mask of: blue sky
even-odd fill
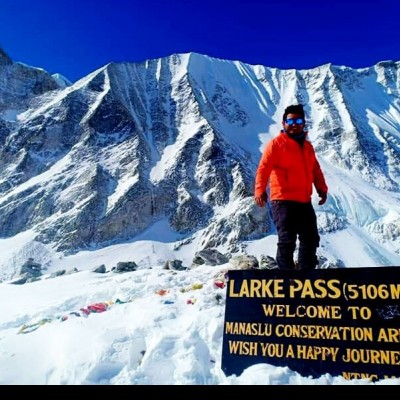
[[[295,1],[291,0],[140,0],[46,0],[2,0],[0,11],[0,46],[16,61],[43,68],[51,73],[61,73],[73,82],[109,62],[139,62],[146,59],[163,57],[175,53],[195,52],[223,59],[238,60],[251,64],[261,64],[269,67],[306,69],[330,62],[336,65],[345,65],[356,68],[371,66],[382,60],[400,60],[400,44],[398,29],[398,22],[400,15],[400,0],[383,0],[372,3],[359,0],[336,0],[328,3],[314,0]]]

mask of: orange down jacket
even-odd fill
[[[328,189],[322,172],[314,151],[312,144],[305,139],[302,146],[295,140],[289,137],[285,132],[281,131],[280,135],[268,142],[260,160],[256,173],[255,186],[255,196],[258,197],[265,193],[268,182],[270,187],[270,192],[269,196],[271,200],[288,200],[306,203],[311,201],[312,191],[314,185],[318,193],[327,193]]]

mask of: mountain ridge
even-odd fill
[[[0,65],[0,167],[0,237],[6,239],[30,230],[35,233],[32,248],[47,246],[66,255],[134,240],[158,221],[167,220],[170,227],[179,236],[191,242],[196,237],[197,248],[219,247],[232,252],[245,251],[242,243],[275,234],[267,210],[256,207],[252,200],[254,174],[262,150],[267,140],[279,132],[281,115],[288,104],[300,102],[305,105],[311,140],[327,176],[330,193],[327,205],[317,210],[318,222],[323,235],[353,226],[360,228],[372,237],[376,246],[393,253],[394,260],[399,256],[400,218],[399,184],[400,180],[400,103],[399,98],[400,62],[384,61],[371,67],[356,70],[327,64],[310,70],[283,70],[218,59],[196,53],[188,53],[135,63],[110,63],[71,85],[37,69],[32,72],[25,66],[10,70],[10,64]],[[354,183],[346,191],[337,184],[338,178]],[[13,259],[22,259],[29,250],[13,254]],[[4,270],[11,259],[3,259],[0,268]],[[379,198],[370,198],[371,189]]]

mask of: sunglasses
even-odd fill
[[[299,125],[304,124],[304,119],[302,118],[298,118],[294,119],[292,118],[288,118],[290,119],[286,119],[285,122],[286,124],[291,125],[295,124]]]

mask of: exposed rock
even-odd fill
[[[182,261],[180,260],[169,260],[168,262],[167,260],[163,268],[163,269],[167,269],[177,271],[184,271],[188,269],[182,265]]]
[[[253,197],[248,197],[236,202],[230,209],[230,212],[226,212],[220,217],[215,217],[201,235],[200,242],[203,248],[217,247],[228,243],[227,249],[231,252],[236,252],[241,250],[241,242],[244,240],[256,239],[266,235],[271,230],[271,224],[266,207],[262,208],[255,205]]]
[[[48,279],[53,278],[55,278],[66,274],[66,270],[64,268],[63,270],[59,270],[51,274]]]
[[[325,257],[319,254],[317,254],[318,262],[317,268],[320,269],[342,268],[346,267],[345,266],[342,260],[329,260]]]
[[[116,273],[120,273],[136,271],[138,268],[137,264],[135,262],[131,261],[129,262],[118,262],[116,267],[114,267],[113,266],[112,271]]]
[[[30,277],[32,278],[27,278],[25,283],[30,283],[35,282],[41,280],[39,277]]]
[[[25,278],[21,278],[10,282],[12,284],[17,285],[21,285],[26,283],[28,278],[24,277]]]
[[[232,265],[232,268],[235,269],[247,270],[258,269],[259,265],[258,261],[256,257],[251,255],[237,255],[239,256],[234,256],[229,260],[229,264]]]
[[[272,257],[268,255],[261,255],[260,260],[259,269],[274,269],[278,268],[278,266],[275,259]]]
[[[196,253],[194,259],[193,259],[191,268],[201,265],[205,264],[207,265],[214,266],[224,264],[228,262],[229,260],[228,258],[217,250],[215,249],[205,249]]]
[[[5,51],[1,48],[0,49],[0,65],[10,65],[14,62],[12,60]]]
[[[34,278],[42,276],[41,268],[41,264],[37,263],[34,262],[33,258],[29,258],[21,267],[19,275],[23,278],[29,279],[30,278]]]
[[[106,268],[104,264],[103,264],[99,266],[94,268],[92,271],[96,273],[100,273],[102,274],[106,273]]]

